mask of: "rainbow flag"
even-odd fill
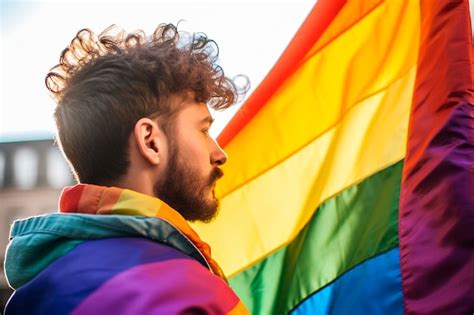
[[[211,244],[213,255],[230,278],[230,283],[253,314],[471,314],[474,310],[474,202],[473,50],[468,1],[362,0],[319,0],[277,63],[220,136],[219,140],[229,155],[218,190],[222,212],[212,225],[194,225],[200,236]]]

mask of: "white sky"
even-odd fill
[[[0,71],[1,75],[0,139],[32,138],[54,133],[52,114],[55,105],[44,85],[44,78],[49,69],[58,63],[60,53],[80,29],[89,28],[98,33],[111,24],[116,24],[127,30],[143,29],[147,34],[152,32],[159,23],[175,23],[181,20],[180,29],[191,32],[204,32],[218,43],[220,50],[220,63],[228,76],[244,74],[250,78],[252,90],[258,85],[274,64],[316,2],[315,0],[278,1],[240,1],[236,2],[222,1],[149,1],[136,3],[121,1],[81,1],[81,3],[70,1],[1,1]],[[234,107],[223,113],[214,114],[216,121],[212,133],[215,137],[218,134],[238,108]]]

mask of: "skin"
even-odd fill
[[[129,140],[129,150],[130,166],[126,175],[122,177],[117,186],[124,187],[146,194],[160,198],[183,215],[187,220],[208,222],[216,215],[218,203],[214,195],[215,181],[223,175],[218,167],[226,163],[227,157],[225,153],[215,140],[209,134],[209,129],[213,121],[206,103],[198,103],[191,92],[180,95],[174,96],[171,100],[180,110],[176,114],[171,132],[167,135],[159,124],[158,119],[143,118],[138,121]]]

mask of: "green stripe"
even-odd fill
[[[17,289],[24,284],[29,281],[48,266],[59,258],[67,254],[84,240],[73,240],[65,238],[61,239],[53,235],[39,234],[32,240],[28,240],[27,244],[23,244],[18,248],[17,243],[12,243],[8,249],[5,262],[5,271],[8,283],[12,288]]]
[[[362,182],[349,188],[322,204],[317,210],[311,220],[292,242],[258,263],[231,278],[230,283],[252,314],[285,314],[307,296],[328,284],[348,270],[367,259],[398,245],[398,206],[400,186],[403,163],[399,162],[373,175]]]

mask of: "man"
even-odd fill
[[[13,226],[5,263],[5,270],[10,285],[16,290],[6,307],[6,314],[200,314],[248,313],[227,283],[217,263],[212,259],[210,249],[191,228],[187,221],[209,221],[217,214],[218,202],[214,195],[215,183],[223,174],[219,167],[226,162],[226,155],[208,132],[212,121],[208,108],[223,109],[230,106],[245,88],[237,88],[216,63],[217,51],[214,42],[201,34],[191,36],[179,33],[174,25],[160,25],[151,37],[139,32],[130,35],[111,27],[98,36],[86,29],[79,32],[62,54],[59,62],[46,77],[46,84],[57,102],[55,117],[58,130],[58,142],[78,181],[78,185],[64,189],[59,202],[59,213],[17,221]]]

